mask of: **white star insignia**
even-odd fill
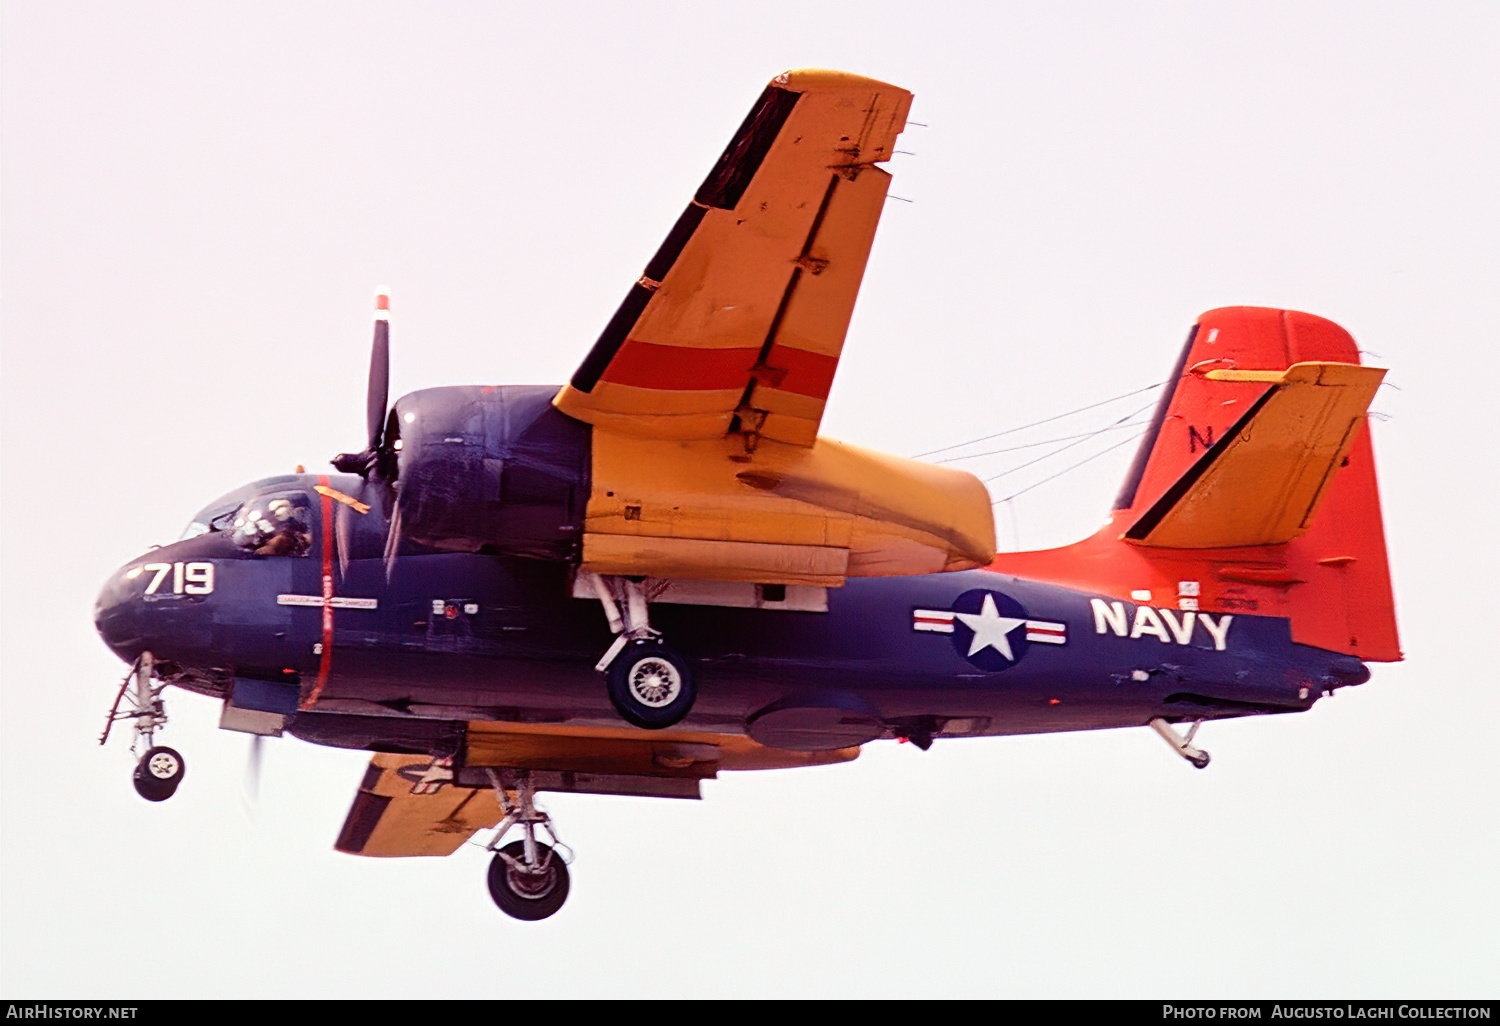
[[[971,657],[987,648],[993,648],[1011,663],[1015,661],[1008,638],[1009,633],[1025,623],[1024,618],[999,617],[992,594],[985,594],[981,611],[977,614],[971,614],[955,612],[955,616],[973,631],[973,637],[968,653]]]

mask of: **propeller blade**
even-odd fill
[[[377,452],[381,446],[387,408],[389,376],[389,291],[382,290],[376,295],[374,329],[367,395],[367,432],[370,452]]]
[[[256,734],[252,735],[248,752],[242,800],[246,814],[252,816],[258,803],[258,795],[261,770],[264,736]]]
[[[389,378],[389,293],[383,288],[376,294],[373,338],[367,392],[367,429],[368,445],[362,453],[340,453],[331,462],[336,469],[345,473],[357,473],[368,481],[374,478],[394,478],[395,468],[394,453],[386,448],[384,434],[386,420]]]
[[[350,526],[348,522],[348,517],[353,515],[351,510],[346,506],[340,504],[334,514],[335,544],[335,550],[339,564],[341,580],[347,579],[348,573],[350,538]]]
[[[385,543],[384,558],[386,581],[388,585],[391,581],[396,563],[401,536],[401,507],[399,491],[392,502]]]

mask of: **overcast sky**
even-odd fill
[[[528,4],[6,1],[0,11],[3,141],[3,743],[0,747],[0,993],[27,998],[797,996],[854,997],[1494,997],[1500,958],[1500,713],[1494,655],[1500,470],[1493,452],[1500,252],[1500,6],[1482,2]],[[124,668],[94,634],[91,603],[107,576],[229,488],[361,445],[371,294],[393,289],[393,395],[438,384],[562,382],[571,373],[768,79],[801,66],[830,66],[896,82],[917,94],[888,202],[825,419],[825,434],[908,455],[995,432],[1162,380],[1198,312],[1239,303],[1298,308],[1338,320],[1388,374],[1373,424],[1406,659],[1302,715],[1209,724],[1198,737],[1215,762],[1197,773],[1147,730],[873,746],[845,767],[721,776],[698,803],[549,795],[560,836],[577,850],[569,905],[543,924],[513,922],[491,906],[477,847],[444,859],[360,860],[331,850],[366,758],[289,739],[271,741],[257,803],[243,797],[247,737],[219,731],[213,701],[171,692],[165,741],[186,754],[187,779],[173,801],[149,806],[131,789],[128,732],[95,744]],[[1091,532],[1109,506],[1131,446],[999,507],[1002,545],[1058,545]]]

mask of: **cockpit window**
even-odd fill
[[[178,541],[186,540],[211,532],[221,532],[229,530],[233,518],[246,503],[251,500],[262,487],[269,482],[258,482],[235,489],[221,496],[198,512],[184,530]],[[281,483],[288,478],[274,482]],[[296,478],[288,479],[295,482]]]
[[[248,500],[234,512],[226,528],[235,544],[258,555],[277,556],[304,555],[310,546],[312,517],[310,499],[303,492],[285,492],[261,495]]]
[[[239,507],[235,506],[210,514],[205,511],[188,524],[177,541],[184,541],[207,533],[224,531],[228,529],[234,516],[239,512]]]

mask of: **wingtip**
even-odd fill
[[[771,86],[797,92],[812,92],[826,90],[846,90],[852,87],[867,87],[882,91],[894,90],[903,93],[909,91],[896,85],[857,74],[831,69],[804,68],[785,71],[771,80]]]

